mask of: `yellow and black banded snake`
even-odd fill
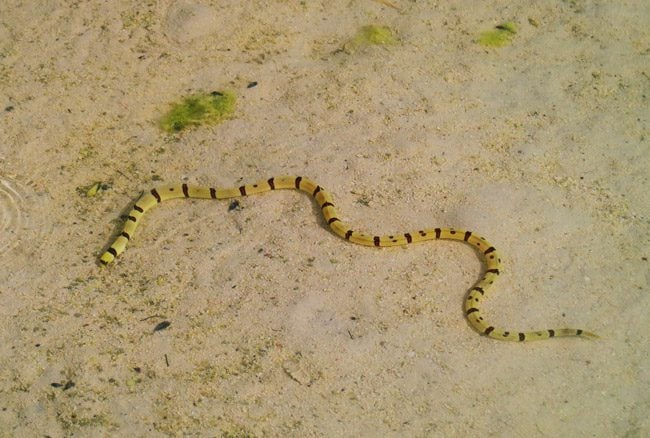
[[[475,248],[485,258],[486,268],[482,277],[468,292],[464,304],[464,312],[469,323],[478,333],[497,340],[516,341],[542,340],[557,337],[579,337],[598,338],[595,334],[579,329],[568,328],[540,330],[523,332],[509,331],[497,328],[487,323],[481,315],[480,306],[488,291],[501,272],[501,260],[496,250],[486,239],[466,230],[451,228],[434,228],[392,235],[378,236],[356,231],[339,219],[339,215],[330,193],[308,178],[296,176],[280,176],[248,185],[224,189],[180,184],[158,187],[146,192],[136,201],[125,222],[122,232],[101,256],[100,261],[102,265],[107,265],[123,252],[146,211],[163,201],[176,198],[217,199],[225,199],[246,196],[279,189],[293,189],[305,192],[312,196],[318,204],[325,220],[334,233],[344,239],[353,243],[366,246],[383,247],[399,246],[431,240],[446,239],[463,241]]]

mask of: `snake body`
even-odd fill
[[[466,230],[451,228],[435,228],[384,236],[372,235],[354,230],[341,220],[330,193],[310,179],[298,176],[280,176],[248,185],[224,189],[180,184],[158,187],[144,193],[135,203],[126,220],[122,231],[100,258],[100,262],[104,265],[111,263],[125,248],[145,214],[149,209],[165,200],[180,198],[213,199],[226,199],[252,195],[273,190],[286,189],[293,189],[305,192],[312,196],[318,204],[325,220],[334,233],[344,239],[356,244],[375,247],[386,247],[399,246],[431,240],[445,239],[462,241],[474,247],[484,257],[486,268],[482,277],[468,292],[464,304],[464,312],[469,323],[478,333],[497,340],[516,341],[542,340],[557,337],[582,337],[597,338],[595,334],[580,329],[566,328],[520,332],[501,329],[489,324],[481,315],[480,306],[487,292],[501,273],[501,260],[496,249],[486,239]]]

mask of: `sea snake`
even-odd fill
[[[486,239],[466,230],[451,228],[434,228],[386,236],[371,235],[356,231],[339,219],[339,215],[330,193],[308,178],[297,176],[279,176],[250,185],[224,189],[180,184],[159,187],[143,193],[135,203],[126,220],[122,232],[101,256],[100,261],[102,265],[107,265],[123,252],[145,213],[154,206],[163,201],[176,198],[225,199],[252,195],[272,190],[285,189],[294,189],[308,193],[316,200],[327,223],[334,233],[347,241],[364,246],[385,247],[399,246],[431,240],[446,239],[463,241],[475,248],[485,258],[486,268],[482,277],[468,292],[464,304],[464,312],[469,323],[478,333],[497,340],[516,341],[542,340],[557,337],[581,337],[598,338],[595,334],[580,329],[566,328],[519,332],[500,329],[486,322],[481,315],[480,306],[488,291],[501,272],[501,260],[495,248]]]

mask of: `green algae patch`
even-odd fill
[[[349,53],[353,53],[357,50],[364,47],[374,45],[392,45],[397,44],[398,41],[393,32],[388,26],[368,25],[360,28],[352,39],[343,46],[343,51]]]
[[[164,115],[160,121],[160,125],[162,129],[169,133],[176,133],[191,127],[203,125],[216,125],[227,119],[231,118],[235,108],[236,98],[233,93],[227,91],[221,92],[215,91],[210,93],[199,93],[190,95],[183,98],[180,102],[174,103],[168,113]]]
[[[492,30],[481,33],[477,41],[480,44],[487,47],[501,47],[510,43],[513,37],[517,32],[517,25],[513,22],[506,22],[497,26]]]
[[[111,186],[107,183],[103,182],[95,182],[87,186],[77,187],[76,192],[81,196],[89,197],[89,198],[97,196],[100,192],[108,190]]]

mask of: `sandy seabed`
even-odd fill
[[[0,7],[0,436],[440,436],[641,437],[650,435],[649,198],[650,9],[645,1],[481,1],[155,1],[5,1]],[[599,341],[570,338],[531,343],[505,343],[476,335],[462,315],[463,296],[481,274],[481,259],[465,244],[443,241],[387,250],[354,246],[331,234],[310,197],[290,190],[245,198],[231,211],[227,202],[172,200],[148,213],[124,254],[104,270],[96,262],[121,227],[122,217],[142,191],[165,181],[228,187],[283,174],[309,176],[332,192],[347,223],[376,235],[449,225],[482,233],[501,251],[505,270],[483,308],[495,325],[520,330],[579,327],[599,333]],[[239,98],[233,119],[169,136],[157,123],[171,102],[195,91],[231,90]],[[399,40],[397,45],[340,50],[362,25],[389,25]],[[488,49],[477,43],[478,34],[506,21],[518,24],[510,45]],[[86,197],[87,188],[100,181],[104,189]]]

